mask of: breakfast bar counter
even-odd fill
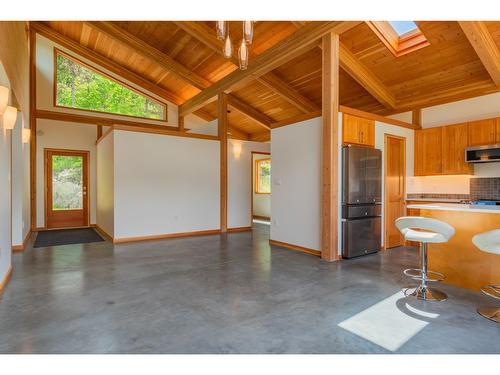
[[[447,243],[429,244],[428,251],[428,258],[429,270],[440,272],[446,275],[444,282],[478,291],[483,286],[489,284],[500,285],[500,256],[483,252],[476,248],[472,242],[472,237],[477,234],[496,229],[500,229],[500,206],[475,205],[444,203],[434,204],[413,204],[407,205],[408,215],[434,218],[449,223],[455,230],[455,234]]]

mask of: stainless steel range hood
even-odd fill
[[[500,162],[500,144],[495,144],[491,145],[477,146],[467,147],[465,150],[465,161],[471,163]]]

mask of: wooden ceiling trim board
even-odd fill
[[[71,39],[59,33],[43,23],[37,22],[30,22],[30,26],[39,34],[58,44],[72,52],[77,54],[121,77],[137,85],[142,88],[155,94],[164,99],[178,105],[184,101],[175,94],[156,85],[152,82],[114,62],[107,57],[103,56]]]
[[[378,78],[359,61],[353,53],[341,43],[340,46],[340,62],[341,68],[345,71],[371,94],[375,98],[388,109],[394,109],[396,106],[396,100],[395,98]]]
[[[142,55],[157,63],[165,69],[170,71],[186,82],[199,89],[204,89],[210,86],[211,82],[195,73],[173,59],[169,56],[130,33],[124,29],[108,21],[89,21],[87,22],[91,27],[104,33],[123,44],[132,48]]]
[[[180,107],[180,113],[184,115],[204,106],[207,102],[212,100],[218,93],[231,91],[231,87],[238,83],[242,83],[246,81],[255,79],[269,72],[288,61],[306,52],[317,45],[317,40],[329,32],[335,32],[340,29],[343,23],[342,21],[333,21],[329,22],[313,22],[309,23],[291,35],[254,58],[250,62],[247,70],[236,70],[190,99]]]
[[[306,97],[301,94],[273,73],[270,72],[256,79],[295,106],[306,113],[312,111],[319,109],[317,105]],[[214,34],[214,31],[204,23],[189,21],[178,21],[180,22],[175,22],[177,26],[196,39],[222,56],[223,41],[219,40]],[[230,60],[234,65],[238,66],[239,62],[237,57],[234,55]],[[252,59],[254,56],[250,55]]]
[[[479,58],[488,72],[491,78],[497,87],[500,87],[500,52],[492,36],[488,30],[484,22],[480,21],[459,21],[459,24],[473,48],[476,52]]]
[[[274,121],[269,117],[256,110],[252,107],[246,103],[239,99],[233,95],[229,95],[228,98],[228,105],[243,114],[249,117],[254,120],[260,125],[269,131],[271,129],[271,125]]]
[[[387,117],[372,113],[341,105],[339,107],[339,111],[343,113],[350,114],[356,116],[381,122],[406,128],[414,130],[418,128],[412,124],[407,123],[399,120],[393,119]]]

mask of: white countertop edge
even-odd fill
[[[419,202],[417,201],[432,202],[451,203],[459,203],[466,199],[455,199],[437,198],[406,198],[406,201],[414,201]]]
[[[434,204],[413,204],[407,205],[407,208],[414,209],[422,209],[435,210],[452,211],[466,212],[483,213],[493,213],[500,214],[500,206],[474,205],[463,204],[443,203],[438,203]]]

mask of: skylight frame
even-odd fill
[[[426,37],[418,27],[403,34],[399,35],[391,24],[387,21],[367,21],[366,23],[379,38],[382,41],[395,57],[399,57],[418,50],[425,47],[429,46],[430,44]]]

